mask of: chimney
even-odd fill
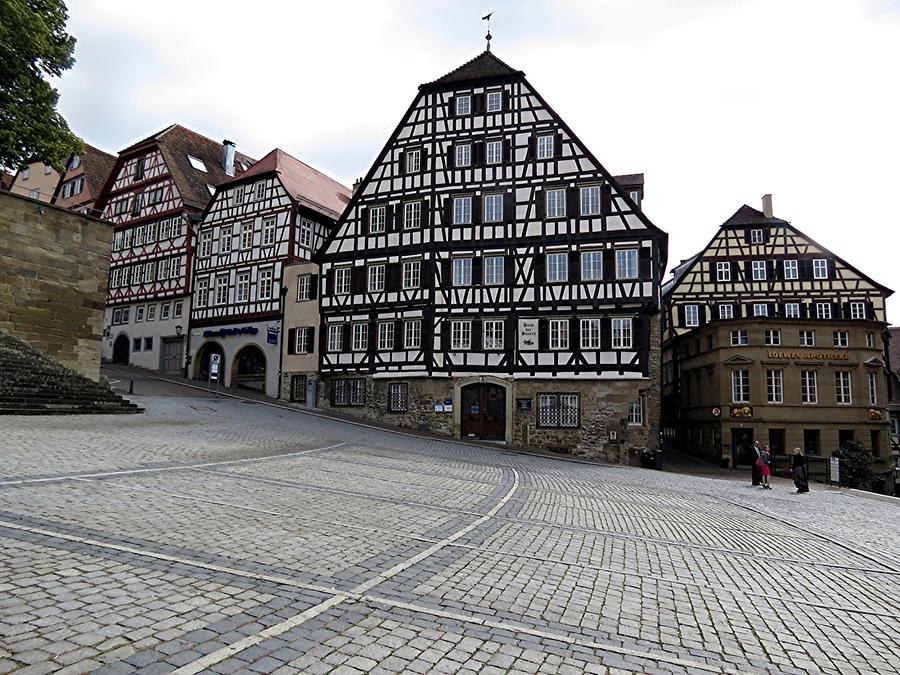
[[[354,182],[352,188],[351,196],[354,196],[362,183],[362,177],[358,177]]]
[[[222,167],[227,175],[231,176],[235,175],[234,163],[235,153],[235,143],[227,139],[223,141]]]
[[[772,194],[765,194],[762,198],[763,213],[766,218],[773,218],[773,211]]]

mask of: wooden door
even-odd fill
[[[183,345],[183,338],[163,338],[162,363],[162,369],[164,373],[173,374],[179,374],[181,371],[181,357]]]
[[[463,388],[461,392],[461,436],[478,438],[486,440],[505,440],[506,432],[506,392],[504,387],[490,383],[476,383]]]

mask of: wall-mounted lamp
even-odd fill
[[[176,325],[175,327],[175,331],[177,336],[181,336],[183,332],[183,326],[181,325]]]

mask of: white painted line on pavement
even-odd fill
[[[418,563],[475,529],[491,518],[505,506],[519,487],[519,473],[512,469],[514,481],[510,489],[490,511],[467,526],[457,531],[414,556],[396,565],[355,587],[347,594],[337,595],[310,608],[299,614],[254,635],[246,637],[179,668],[173,672],[179,675],[194,675],[241,652],[266,640],[282,634],[316,617],[352,596],[358,596]]]
[[[121,470],[102,472],[74,474],[51,477],[12,480],[0,482],[0,486],[30,484],[52,482],[85,478],[102,478],[106,477],[158,472],[178,471],[194,469],[212,466],[220,466],[282,459],[333,449],[347,445],[346,441],[334,445],[283,454],[221,461],[192,464],[184,464],[165,467]]]

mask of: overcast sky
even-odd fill
[[[175,121],[216,139],[232,138],[239,149],[257,158],[278,146],[349,185],[367,169],[416,94],[418,85],[452,70],[484,49],[482,14],[492,10],[493,51],[532,83],[612,173],[645,173],[645,213],[670,236],[670,267],[704,247],[719,225],[744,203],[759,209],[762,194],[773,192],[775,212],[882,284],[900,291],[900,234],[896,204],[900,180],[900,0],[569,0],[303,1],[69,0],[69,30],[77,39],[76,66],[60,80],[61,111],[84,140],[113,153]],[[889,301],[890,319],[900,324],[900,296]]]

